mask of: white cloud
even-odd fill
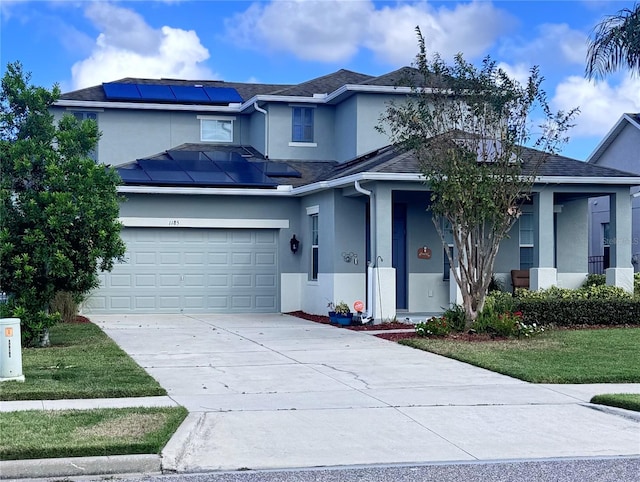
[[[515,80],[524,86],[528,83],[528,80],[531,74],[531,66],[520,63],[513,65],[508,64],[501,62],[497,66],[502,69],[510,78]]]
[[[622,80],[618,85],[611,85],[607,82],[593,82],[577,76],[568,77],[557,86],[552,102],[553,107],[557,109],[568,110],[574,107],[580,107],[580,114],[576,121],[576,125],[571,132],[572,137],[604,136],[613,126],[623,113],[634,112],[640,112],[640,79],[629,75]]]
[[[72,70],[74,88],[81,88],[125,77],[174,77],[188,79],[216,78],[213,73],[201,63],[209,59],[209,52],[201,43],[195,32],[165,26],[158,30],[148,25],[140,15],[128,9],[101,2],[94,2],[86,8],[86,15],[101,32],[97,38],[95,44],[89,57],[74,64]]]
[[[534,65],[559,66],[566,67],[567,64],[574,65],[584,65],[587,47],[587,35],[583,32],[570,28],[566,23],[554,24],[546,23],[536,27],[537,35],[532,41],[524,41],[520,39],[504,39],[500,51],[500,56],[509,59],[515,59],[524,64]]]
[[[445,57],[450,57],[462,51],[468,59],[483,55],[499,36],[507,32],[513,22],[512,17],[490,3],[478,2],[435,9],[426,2],[400,3],[377,9],[372,1],[344,1],[294,0],[290,1],[274,1],[268,4],[254,3],[244,12],[237,14],[226,22],[226,36],[240,46],[257,49],[266,49],[276,52],[291,52],[300,59],[327,62],[348,61],[362,48],[370,49],[379,59],[394,65],[409,64],[417,52],[417,40],[414,29],[418,24],[426,38],[429,52],[438,52]]]
[[[362,33],[366,28],[367,20],[373,7],[369,1],[314,1],[295,0],[291,1],[278,1],[267,4],[254,3],[245,11],[232,17],[225,22],[227,31],[226,36],[243,47],[276,51],[289,51],[301,59],[331,62],[346,60],[355,54]]]

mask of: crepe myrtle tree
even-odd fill
[[[78,121],[73,115],[66,115],[56,123],[48,108],[61,95],[57,84],[50,90],[30,85],[30,74],[24,72],[20,62],[9,63],[1,82],[0,97],[0,159],[0,290],[8,294],[8,302],[3,308],[5,315],[21,318],[24,343],[28,345],[48,345],[48,327],[59,319],[58,313],[50,313],[50,303],[58,291],[65,291],[80,298],[98,285],[98,270],[111,270],[115,261],[123,257],[125,248],[120,236],[119,209],[117,189],[120,179],[113,169],[98,165],[87,156],[99,139],[97,124],[94,120]]]
[[[448,248],[448,241],[453,238],[458,269],[452,269],[452,274],[461,292],[466,318],[465,330],[471,329],[484,305],[500,243],[506,237],[521,213],[521,205],[529,198],[535,177],[541,164],[567,140],[565,134],[578,109],[552,114],[541,86],[542,78],[537,67],[532,68],[524,85],[513,79],[487,56],[478,68],[466,61],[460,53],[449,66],[437,53],[428,60],[424,38],[417,28],[419,50],[409,79],[411,93],[401,102],[391,102],[379,120],[378,130],[387,134],[399,148],[412,150],[419,162],[426,182],[430,189],[430,208],[433,223],[440,236],[451,266],[455,267],[454,256]]]

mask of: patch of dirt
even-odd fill
[[[123,417],[119,417],[112,420],[105,421],[89,427],[82,427],[75,430],[75,434],[83,436],[87,436],[103,438],[116,438],[133,439],[142,437],[146,434],[156,430],[164,425],[168,416],[164,413],[146,414],[137,414],[133,413]]]
[[[405,329],[413,329],[415,325],[399,322],[391,322],[375,325],[357,325],[341,326],[344,328],[359,331],[382,330]],[[331,324],[328,316],[310,314],[302,311],[292,311],[284,314],[324,324]]]

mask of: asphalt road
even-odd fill
[[[477,481],[490,482],[640,482],[640,458],[635,457],[618,458],[495,462],[479,462],[441,465],[437,464],[351,467],[343,468],[324,468],[278,471],[248,471],[169,475],[121,476],[107,477],[108,481],[147,482],[365,482],[473,482]],[[105,476],[92,478],[69,478],[64,480],[105,480]]]

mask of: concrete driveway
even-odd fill
[[[587,385],[534,385],[459,362],[383,340],[366,333],[337,328],[279,314],[262,315],[94,315],[92,319],[163,386],[172,398],[191,412],[163,453],[163,469],[182,471],[256,469],[398,463],[582,457],[640,456],[640,423],[617,412],[604,412],[587,405],[593,393],[640,392],[640,384],[595,386]]]

